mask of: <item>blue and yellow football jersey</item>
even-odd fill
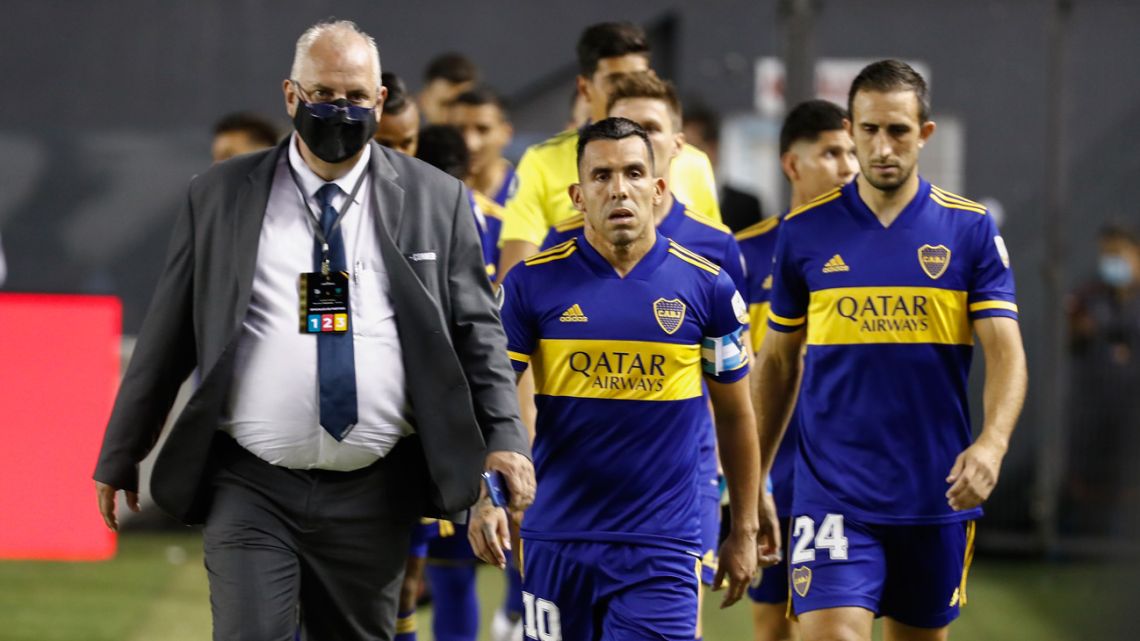
[[[1017,318],[1013,277],[1004,243],[984,206],[946,192],[921,179],[918,193],[886,229],[859,196],[856,182],[827,193],[787,215],[779,226],[773,275],[769,328],[787,333],[806,326],[805,368],[798,405],[800,436],[795,478],[795,511],[833,510],[870,523],[890,524],[948,523],[979,517],[980,509],[955,512],[947,505],[945,480],[958,454],[970,444],[972,435],[967,404],[967,378],[972,356],[973,320],[997,316]]]
[[[751,342],[753,350],[758,352],[768,325],[768,313],[772,282],[772,268],[780,217],[774,217],[762,221],[740,231],[736,237],[746,268],[746,284],[743,293],[749,309]],[[794,413],[780,446],[777,451],[769,474],[773,497],[779,516],[786,517],[791,515],[795,457],[795,445],[798,438],[797,420]]]
[[[471,189],[467,189],[470,204],[475,215],[477,227],[480,237],[485,267],[488,277],[494,280],[500,255],[499,238],[502,228],[502,207],[493,200],[481,193]]]
[[[702,388],[702,374],[723,384],[738,381],[748,372],[748,356],[741,341],[748,312],[730,277],[714,264],[659,234],[653,248],[624,278],[581,236],[527,259],[506,277],[502,317],[513,365],[519,373],[533,364],[538,412],[533,452],[538,482],[537,496],[523,523],[524,539],[628,542],[656,545],[696,552],[699,542],[698,443],[709,415]]]
[[[657,233],[666,237],[719,266],[729,275],[737,289],[742,295],[746,290],[744,263],[739,247],[729,228],[689,209],[684,203],[674,196],[673,205],[657,227]],[[720,491],[718,482],[715,431],[710,416],[701,440],[701,487],[706,494],[719,496]],[[551,227],[542,248],[547,249],[575,237],[581,236],[584,228],[584,217],[580,213],[574,217]]]

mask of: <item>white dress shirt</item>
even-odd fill
[[[246,449],[267,462],[288,468],[348,471],[368,466],[390,451],[399,439],[411,432],[404,368],[386,271],[381,258],[368,169],[371,151],[369,147],[349,173],[333,182],[341,188],[331,204],[340,212],[361,173],[365,178],[350,209],[340,224],[350,276],[350,307],[357,389],[358,423],[340,443],[320,426],[316,335],[300,333],[298,279],[302,272],[314,272],[314,227],[309,220],[321,213],[315,194],[326,182],[310,170],[299,153],[295,133],[276,170],[261,230],[250,304],[237,345],[234,375],[220,426]],[[292,165],[312,209],[307,208],[285,162]]]

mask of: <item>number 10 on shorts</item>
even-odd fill
[[[809,563],[815,560],[817,550],[821,549],[828,550],[830,560],[846,560],[848,556],[848,540],[844,534],[844,519],[842,514],[827,514],[817,529],[814,520],[809,516],[799,516],[794,520],[792,538],[795,542],[792,555],[791,564]]]
[[[549,601],[540,598],[536,599],[534,595],[524,591],[522,595],[524,604],[524,633],[527,638],[542,641],[561,641],[560,613],[558,607]]]

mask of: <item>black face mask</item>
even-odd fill
[[[320,159],[329,163],[339,163],[357,154],[372,138],[377,127],[375,109],[350,105],[344,98],[328,103],[308,103],[298,97],[298,104],[293,120],[296,131],[311,151]]]

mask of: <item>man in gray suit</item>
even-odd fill
[[[115,496],[125,490],[128,507],[137,508],[138,464],[153,447],[179,386],[196,367],[202,380],[156,460],[151,486],[157,504],[186,523],[202,523],[216,639],[291,639],[299,617],[309,639],[391,639],[396,603],[411,527],[421,515],[454,516],[485,497],[480,472],[497,469],[506,478],[515,515],[527,507],[534,496],[534,476],[496,306],[484,272],[474,218],[460,182],[422,163],[371,143],[385,97],[376,43],[349,21],[317,23],[301,36],[283,96],[297,132],[275,148],[222,162],[194,179],[174,229],[168,259],[115,404],[94,476],[106,525],[116,530]],[[487,538],[508,539],[504,510],[473,511],[471,529]]]

